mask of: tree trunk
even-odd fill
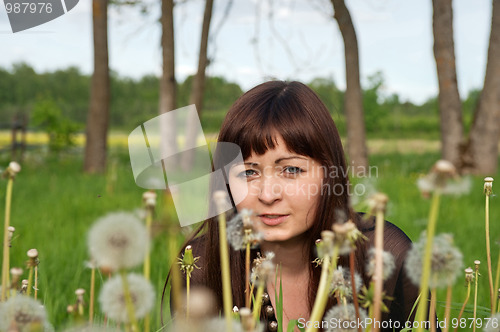
[[[334,16],[339,26],[344,41],[346,72],[346,88],[344,104],[347,124],[347,142],[350,165],[355,175],[363,176],[367,170],[368,162],[365,133],[365,129],[362,100],[362,92],[360,84],[359,63],[357,38],[350,14],[343,0],[331,0],[334,8]]]
[[[163,63],[162,68],[162,74],[160,83],[159,115],[172,111],[176,109],[176,88],[175,65],[174,30],[174,24],[173,13],[174,5],[173,0],[162,0],[162,14],[161,18],[162,34],[161,38],[162,56]],[[162,156],[172,156],[168,161],[168,169],[176,166],[176,155],[178,151],[177,144],[177,134],[175,117],[171,117],[166,121],[160,121],[161,142]]]
[[[109,76],[108,55],[107,14],[108,0],[93,0],[93,28],[94,50],[94,72],[92,77],[90,99],[90,106],[87,118],[86,141],[84,163],[84,171],[88,173],[104,172],[106,165],[107,141],[107,134],[109,118],[110,82]]]
[[[468,142],[465,147],[462,160],[464,172],[485,175],[490,175],[495,174],[498,166],[498,144],[500,136],[500,0],[493,0],[492,15],[492,23],[491,28],[487,63],[483,88],[476,108]]]
[[[457,83],[456,69],[454,49],[453,26],[452,0],[433,0],[433,24],[434,46],[434,54],[436,63],[439,86],[439,103],[440,117],[441,139],[441,152],[442,158],[447,160],[458,166],[460,157],[460,147],[462,142],[463,134],[462,108]]]
[[[205,86],[205,71],[208,64],[207,52],[208,44],[209,31],[212,14],[213,0],[206,0],[200,45],[198,69],[192,83],[190,98],[189,104],[196,104],[198,118],[194,117],[189,117],[186,132],[186,144],[190,143],[189,145],[194,146],[198,135],[197,124],[200,121],[203,107],[203,98]],[[194,160],[194,151],[190,150],[183,153],[182,165],[183,169],[189,169],[192,167]]]

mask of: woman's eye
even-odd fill
[[[296,175],[301,173],[304,171],[301,168],[293,166],[288,166],[284,168],[284,172],[288,174]]]
[[[256,171],[251,169],[248,169],[243,171],[238,174],[238,177],[243,178],[249,178],[254,176],[258,173]]]

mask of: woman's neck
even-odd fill
[[[308,271],[310,262],[308,247],[306,241],[296,241],[292,242],[288,241],[282,242],[267,242],[265,241],[260,244],[262,254],[263,253],[270,251],[275,254],[274,262],[276,265],[281,267],[281,275],[299,275]]]

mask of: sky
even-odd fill
[[[211,62],[207,70],[207,75],[218,75],[238,84],[245,90],[271,78],[301,81],[307,83],[318,77],[333,79],[338,87],[345,88],[345,69],[343,41],[334,17],[330,0],[233,0],[229,13],[225,16],[228,0],[215,0],[211,29],[211,43],[208,51]],[[398,94],[401,100],[421,103],[438,94],[438,85],[433,54],[432,17],[432,0],[346,0],[357,34],[360,58],[360,70],[362,83],[365,87],[370,76],[380,71],[384,78],[383,94]],[[93,58],[91,0],[80,0],[75,8],[55,20],[22,32],[12,33],[4,5],[0,5],[0,66],[9,69],[14,63],[25,62],[34,67],[37,72],[52,71],[76,65],[84,74],[92,74]],[[147,74],[161,75],[160,18],[160,1],[145,0],[149,5],[148,14],[141,14],[138,8],[109,8],[109,37],[110,68],[121,76],[137,79]],[[469,90],[481,88],[484,79],[491,22],[491,1],[487,0],[453,0],[455,50],[459,90],[463,99]],[[203,0],[184,0],[175,5],[176,71],[177,80],[181,81],[196,72],[204,4]]]

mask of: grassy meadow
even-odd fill
[[[29,150],[21,164],[22,168],[14,183],[11,223],[16,229],[11,250],[11,266],[24,266],[27,249],[37,248],[39,252],[39,297],[48,310],[51,322],[59,331],[72,321],[66,310],[67,305],[75,303],[74,290],[85,287],[87,302],[90,282],[90,271],[85,264],[88,259],[86,240],[87,232],[94,221],[107,213],[120,210],[129,211],[140,208],[143,189],[137,187],[134,181],[126,147],[122,140],[112,136],[109,157],[110,172],[104,175],[83,175],[81,146],[55,156],[40,149]],[[386,219],[403,229],[412,240],[416,240],[425,228],[429,211],[430,201],[423,198],[416,186],[416,181],[420,175],[426,173],[439,157],[437,141],[400,140],[388,140],[378,139],[369,141],[371,154],[370,163],[378,168],[369,179],[356,179],[354,183],[361,183],[368,188],[386,193],[390,198]],[[473,266],[473,260],[478,259],[482,261],[478,300],[480,305],[489,307],[489,296],[485,246],[483,178],[472,178],[472,191],[468,194],[456,197],[447,195],[442,198],[436,233],[452,233],[464,257],[464,267]],[[166,234],[164,230],[165,221],[157,220],[154,235],[151,278],[157,294],[152,323],[153,331],[160,328],[159,317],[161,293],[168,270]],[[495,270],[500,248],[496,243],[500,238],[500,210],[499,197],[493,196],[490,203],[491,219],[492,261]],[[466,291],[462,275],[455,284],[452,301],[462,303]],[[3,178],[0,182],[0,211],[3,221],[6,182]],[[8,165],[10,155],[4,151],[0,156],[0,169]],[[445,301],[445,290],[438,292],[438,300]],[[6,138],[0,136],[0,147],[5,147]],[[98,276],[98,289],[106,277]],[[439,306],[438,315],[442,319],[444,309]],[[500,191],[499,185],[494,183],[493,191]],[[457,317],[459,310],[452,310],[452,317]],[[102,319],[102,315],[97,309],[97,320]],[[158,209],[164,205],[159,197]],[[472,313],[466,313],[463,317],[472,317]],[[499,174],[491,174],[499,180]]]

